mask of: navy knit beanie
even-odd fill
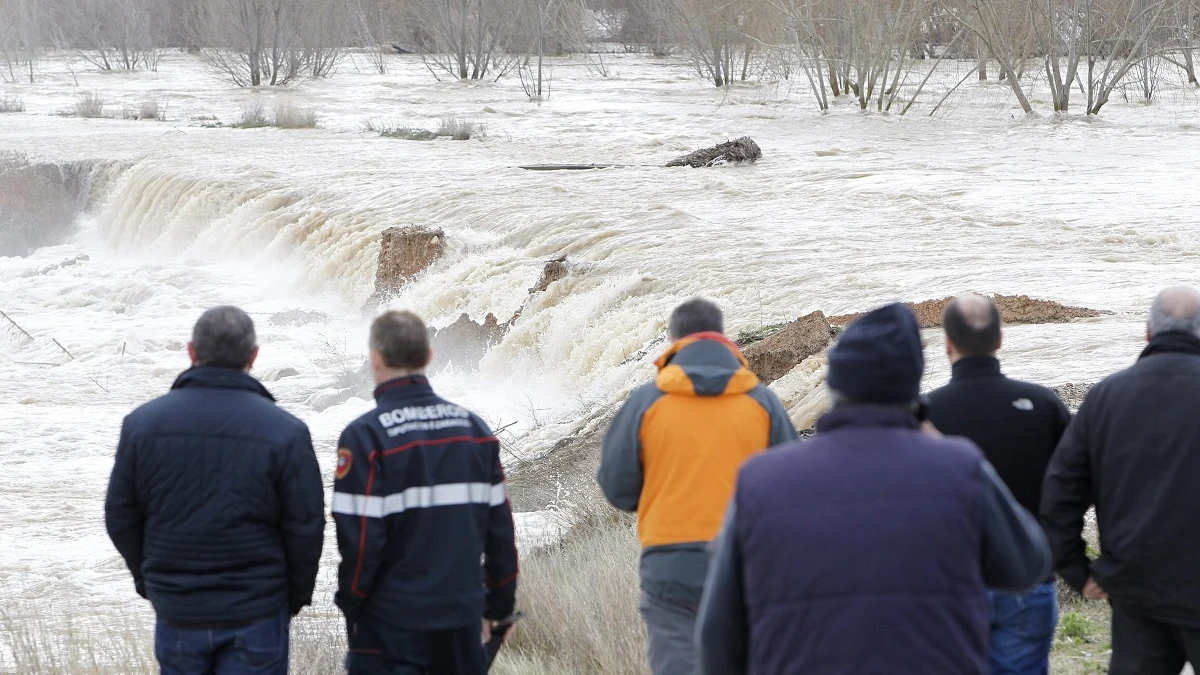
[[[917,399],[924,366],[924,359],[918,322],[912,310],[903,304],[897,303],[881,307],[861,315],[848,326],[828,354],[827,386],[856,402],[884,404],[904,404]]]

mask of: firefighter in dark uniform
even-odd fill
[[[513,615],[517,571],[514,526],[496,437],[478,416],[435,395],[423,373],[431,357],[426,325],[413,313],[390,311],[375,319],[370,332],[370,358],[375,380],[377,408],[352,422],[340,436],[332,506],[341,558],[336,603],[346,616],[348,633],[347,671],[351,674],[476,675],[486,672],[484,643],[493,627]]]

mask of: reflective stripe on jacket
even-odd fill
[[[467,410],[437,397],[423,376],[394,379],[376,388],[377,409],[352,422],[341,435],[332,506],[341,556],[335,602],[352,622],[370,622],[372,630],[386,634],[388,626],[400,630],[447,630],[475,624],[483,617],[499,619],[512,614],[516,587],[517,561],[513,523],[497,440],[484,422]]]

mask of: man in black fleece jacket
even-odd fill
[[[1200,662],[1200,478],[1200,293],[1191,288],[1175,287],[1162,291],[1154,301],[1147,327],[1148,344],[1134,365],[1099,382],[1088,393],[1053,457],[1045,482],[1041,514],[1059,575],[1089,598],[1108,599],[1113,609],[1111,675],[1177,675],[1186,661]],[[1100,536],[1100,558],[1089,560],[1082,534],[1085,512],[1094,504]]]
[[[1046,469],[1071,416],[1054,392],[1036,384],[1010,379],[1002,374],[999,360],[994,356],[1001,346],[1001,316],[997,305],[989,298],[969,293],[948,303],[943,316],[946,352],[952,366],[952,381],[928,395],[928,419],[944,434],[969,438],[978,446],[1021,506],[1036,515]],[[1036,587],[1022,594],[988,591],[989,634],[991,675],[1043,675],[1047,672],[1058,612],[1053,572],[1048,573]]]
[[[288,630],[290,618],[311,602],[322,545],[325,519],[322,478],[306,425],[276,406],[270,393],[248,373],[258,352],[252,319],[236,307],[218,307],[206,311],[196,323],[188,349],[194,366],[178,376],[170,392],[136,409],[123,423],[105,506],[107,532],[132,573],[137,592],[151,601],[157,614],[155,653],[165,675],[284,675],[288,669]]]

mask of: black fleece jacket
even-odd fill
[[[1011,379],[1002,374],[999,361],[993,357],[974,357],[960,360],[953,365],[951,382],[928,395],[928,418],[943,434],[966,437],[978,446],[1022,507],[1037,515],[1046,470],[1057,445],[1070,421],[1069,411],[1052,390],[1035,384]]]

